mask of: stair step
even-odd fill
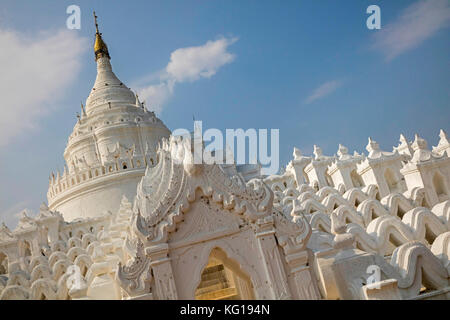
[[[197,300],[214,300],[233,299],[237,299],[237,292],[236,288],[232,287],[231,288],[227,288],[219,290],[209,293],[198,295],[196,297]]]

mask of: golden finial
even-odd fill
[[[101,57],[105,56],[110,59],[109,53],[108,50],[106,43],[105,43],[102,38],[102,34],[99,32],[97,18],[95,11],[93,12],[96,31],[96,37],[94,45],[95,59],[97,60]]]

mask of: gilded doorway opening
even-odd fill
[[[238,264],[227,257],[224,251],[218,248],[214,248],[211,253],[208,262],[201,275],[201,280],[196,290],[195,295],[195,300],[245,300],[254,299],[253,293],[253,289],[250,278],[241,270]]]

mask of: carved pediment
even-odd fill
[[[173,231],[177,224],[190,209],[190,203],[196,201],[196,193],[200,192],[222,208],[238,215],[249,221],[255,221],[259,218],[271,214],[273,198],[273,194],[269,187],[260,180],[254,180],[246,185],[239,177],[229,177],[219,165],[194,164],[192,158],[191,145],[178,137],[173,137],[168,141],[163,141],[158,151],[158,156],[160,160],[154,168],[147,168],[146,173],[138,185],[135,207],[137,214],[134,220],[134,228],[143,240],[150,242],[158,242],[167,239],[167,232]]]
[[[175,243],[183,242],[184,243],[197,241],[207,239],[212,236],[238,231],[249,223],[241,217],[228,211],[223,209],[220,204],[214,203],[210,198],[203,196],[198,196],[201,198],[191,204],[191,213],[184,215],[183,221],[177,224],[176,232],[171,233],[169,236],[168,242]]]
[[[51,211],[48,206],[44,203],[42,203],[40,207],[39,213],[36,219],[38,220],[48,218],[61,218],[61,220],[63,219],[61,214],[58,212]]]
[[[27,215],[26,211],[23,211],[21,214],[18,225],[16,229],[17,230],[32,229],[36,227],[37,227],[37,225],[35,219],[32,218]]]

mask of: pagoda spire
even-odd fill
[[[102,37],[102,33],[99,32],[97,17],[94,10],[93,14],[96,30],[96,36],[94,46],[95,60],[97,61],[99,58],[104,57],[110,58],[109,52],[106,44],[103,40]]]

